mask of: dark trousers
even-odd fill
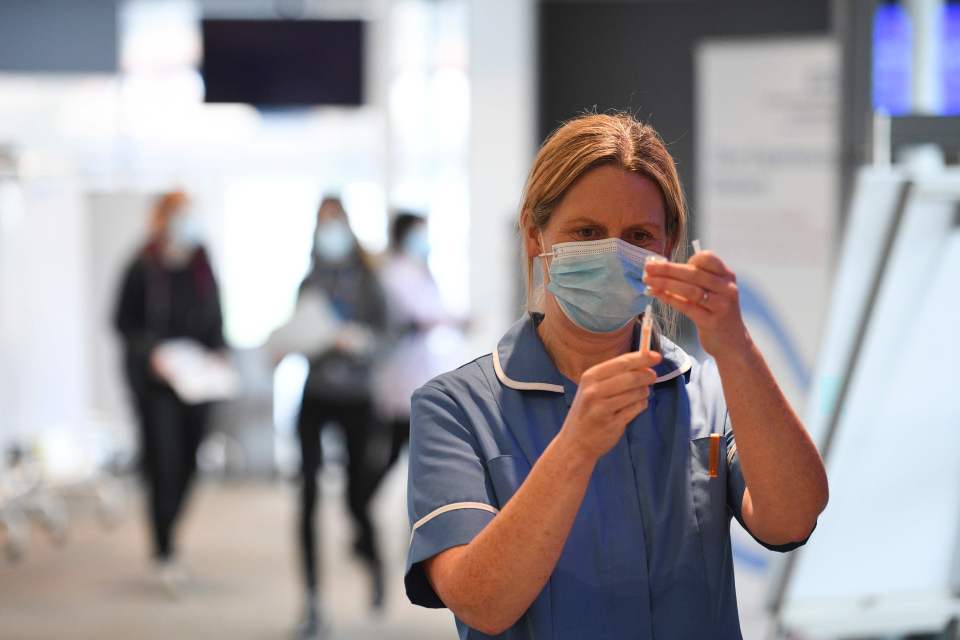
[[[300,544],[303,573],[306,587],[311,591],[316,590],[318,566],[317,553],[317,535],[315,527],[315,510],[318,498],[317,475],[322,462],[321,430],[331,423],[338,423],[344,433],[348,457],[347,466],[347,494],[349,511],[355,525],[355,550],[372,569],[379,569],[380,563],[376,542],[374,526],[369,513],[369,504],[372,496],[375,468],[369,459],[371,439],[378,433],[371,401],[336,401],[316,398],[305,393],[298,421],[298,431],[302,455],[301,476]]]
[[[139,392],[136,399],[140,428],[141,464],[147,487],[149,512],[155,558],[168,559],[175,553],[173,534],[178,517],[182,513],[196,470],[196,454],[205,432],[210,405],[186,405],[170,389],[156,385]]]
[[[386,462],[376,471],[371,492],[375,493],[385,476],[397,461],[403,448],[409,442],[410,430],[410,421],[409,416],[401,418],[399,416],[389,420],[387,427],[387,433],[390,440],[390,447],[388,456]]]

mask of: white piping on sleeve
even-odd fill
[[[516,381],[508,377],[504,372],[501,365],[497,348],[493,349],[492,356],[495,373],[500,382],[509,388],[524,391],[545,391],[559,393],[565,393],[564,386],[549,383],[527,382]]]
[[[413,526],[412,533],[430,521],[439,516],[452,511],[464,509],[475,509],[489,512],[496,515],[499,511],[491,505],[479,502],[461,502],[457,503],[453,503],[440,507],[436,509],[417,521]]]

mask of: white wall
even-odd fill
[[[228,309],[238,309],[237,296],[250,289],[249,273],[237,279],[237,260],[255,265],[271,260],[264,250],[290,238],[286,230],[311,211],[321,191],[347,184],[373,185],[393,199],[391,175],[403,169],[387,162],[390,125],[386,116],[390,23],[413,5],[393,0],[364,2],[364,15],[372,19],[371,104],[356,110],[316,109],[305,118],[261,118],[253,109],[239,105],[203,105],[198,100],[193,71],[145,68],[119,76],[36,77],[0,75],[0,145],[13,145],[40,162],[40,174],[66,177],[26,184],[26,214],[0,215],[0,434],[27,433],[46,423],[78,423],[97,413],[115,425],[126,421],[116,344],[108,323],[120,266],[145,212],[146,194],[181,186],[196,197],[199,213],[209,218],[211,248]],[[469,120],[469,157],[454,160],[467,165],[469,196],[459,184],[450,197],[463,198],[456,228],[441,227],[451,210],[443,193],[423,196],[428,209],[438,214],[437,233],[453,247],[443,256],[444,286],[455,302],[470,302],[475,354],[487,353],[521,311],[517,298],[520,284],[518,239],[514,230],[522,187],[535,147],[535,5],[533,0],[464,0],[469,8],[469,46],[459,44],[445,20],[456,22],[456,12],[439,13],[436,24],[445,36],[442,71],[449,72],[449,60],[467,60],[470,96],[449,113]],[[264,234],[247,242],[234,243],[236,227],[255,216],[264,219]],[[305,257],[310,239],[306,238],[290,251]],[[299,276],[277,286],[295,291]],[[449,176],[451,162],[443,161],[438,170]],[[242,197],[263,190],[262,199]],[[447,269],[452,256],[463,262]]]
[[[7,181],[7,194],[0,212],[0,389],[0,448],[31,434],[56,429],[71,429],[84,420],[87,390],[86,353],[86,321],[83,311],[87,284],[82,202],[78,185],[71,177],[63,175],[42,175],[22,179],[15,188]]]
[[[86,196],[87,210],[84,221],[89,249],[88,262],[89,283],[86,309],[88,330],[90,386],[90,407],[93,413],[109,425],[116,436],[131,445],[133,441],[133,419],[123,372],[123,356],[120,339],[113,325],[116,306],[126,268],[146,237],[147,221],[153,197],[137,192],[116,193],[94,193]]]

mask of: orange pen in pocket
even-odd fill
[[[714,433],[710,435],[710,451],[709,474],[710,479],[718,477],[719,454],[720,450],[720,434]]]

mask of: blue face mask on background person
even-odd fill
[[[645,262],[649,259],[664,259],[660,255],[628,243],[618,238],[608,238],[603,240],[561,243],[554,245],[552,252],[539,254],[553,257],[549,267],[550,281],[547,288],[555,297],[561,309],[570,320],[586,330],[603,333],[618,330],[637,317],[653,299],[643,293],[646,287],[642,280]]]
[[[179,250],[188,251],[197,248],[200,244],[202,234],[199,226],[192,214],[182,211],[173,217],[169,225],[168,234],[168,242]]]
[[[428,235],[426,228],[421,226],[408,232],[404,240],[402,245],[404,253],[412,257],[425,261],[429,258],[430,246]]]
[[[199,247],[201,240],[201,230],[194,217],[185,210],[181,210],[170,219],[165,232],[165,241],[163,245],[162,256],[164,264],[168,267],[178,269],[188,264]]]
[[[332,219],[321,223],[317,227],[315,237],[315,248],[320,257],[329,262],[341,262],[352,252],[354,245],[354,238],[348,226],[344,221],[337,219]]]

